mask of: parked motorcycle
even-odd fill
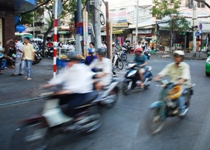
[[[42,56],[41,55],[42,51],[40,50],[39,50],[35,52],[35,56],[34,60],[33,65],[37,64],[42,60]]]
[[[128,70],[125,75],[125,78],[122,85],[122,90],[124,95],[128,95],[131,91],[140,90],[140,89],[142,90],[139,85],[139,83],[141,83],[140,79],[139,78],[138,70],[137,65],[136,63],[132,63],[128,64],[128,66],[127,70]],[[145,69],[145,71],[143,75],[144,79],[144,89],[146,89],[150,86],[152,78],[152,67],[148,66]]]
[[[115,49],[120,53],[121,57],[122,60],[125,61],[127,60],[127,49],[126,48],[115,45]]]
[[[180,108],[179,110],[179,105],[177,100],[180,96],[182,93],[181,89],[181,85],[171,82],[166,81],[168,80],[165,80],[161,81],[157,81],[161,84],[162,90],[160,95],[160,99],[157,101],[152,103],[150,106],[149,115],[148,113],[146,124],[147,129],[150,134],[154,135],[160,132],[164,126],[164,125],[166,118],[171,117],[179,116]],[[191,85],[185,89],[184,94],[185,99],[185,103],[187,111],[189,110],[190,101],[191,97],[193,94],[193,87],[196,85],[194,84]]]
[[[114,52],[114,53],[112,61],[112,64],[113,68],[120,68],[118,69],[122,70],[124,66],[123,61],[121,57],[121,52],[117,50]]]
[[[134,51],[134,47],[133,47],[126,43],[125,42],[122,46],[125,50],[126,48],[127,53],[133,53]]]
[[[54,48],[52,47],[47,47],[47,49],[45,51],[45,55],[46,57],[51,59],[52,57],[53,59],[54,53]]]
[[[149,51],[144,51],[144,55],[146,56],[148,60],[150,59],[151,55]]]
[[[44,150],[50,147],[52,139],[58,135],[68,133],[90,133],[95,131],[101,126],[102,122],[101,115],[99,112],[98,105],[97,105],[100,98],[98,92],[91,92],[87,94],[87,97],[80,106],[74,109],[75,114],[73,115],[69,113],[69,109],[68,104],[61,104],[62,102],[58,99],[51,99],[50,96],[55,92],[57,92],[60,87],[57,87],[55,91],[51,91],[42,95],[43,98],[46,98],[43,110],[40,114],[31,117],[26,119],[21,122],[21,126],[17,128],[13,137],[12,142],[12,149],[15,150],[19,148],[21,150],[37,150],[39,149]]]

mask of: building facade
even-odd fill
[[[11,43],[7,42],[8,41],[12,39],[14,39],[15,33],[15,16],[23,12],[33,9],[36,5],[36,0],[2,0],[0,3],[0,41],[3,47],[5,47],[6,52]]]

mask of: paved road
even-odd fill
[[[209,150],[208,146],[210,137],[209,129],[209,124],[210,122],[208,118],[210,114],[209,88],[210,79],[205,76],[204,69],[205,61],[196,61],[187,60],[191,67],[192,83],[196,83],[195,94],[192,98],[191,108],[186,118],[182,119],[176,118],[171,118],[167,120],[164,130],[158,135],[152,137],[145,132],[145,115],[148,111],[148,107],[152,102],[156,100],[160,89],[153,83],[149,90],[136,93],[126,96],[120,95],[117,105],[113,109],[103,111],[103,125],[98,131],[90,135],[83,136],[79,135],[61,135],[54,140],[51,150],[70,150],[68,149],[77,150],[170,150]],[[6,107],[0,107],[0,116],[1,120],[0,125],[0,149],[5,150],[9,149],[11,136],[14,130],[17,126],[16,122],[21,119],[36,113],[41,108],[43,101],[41,100],[28,103]],[[172,60],[154,57],[148,62],[153,68],[154,76],[167,64]],[[49,70],[45,71],[49,73]]]

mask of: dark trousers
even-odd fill
[[[2,69],[2,62],[3,58],[0,58],[0,73]]]
[[[83,101],[86,99],[87,95],[86,93],[84,94],[69,94],[57,95],[50,98],[56,98],[60,99],[60,105],[68,104],[68,107],[69,113],[72,115],[70,116],[75,115],[76,111],[75,113],[74,109],[75,108],[82,105]]]

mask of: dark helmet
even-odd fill
[[[105,49],[101,48],[98,48],[97,50],[97,54],[104,56],[105,53]]]

